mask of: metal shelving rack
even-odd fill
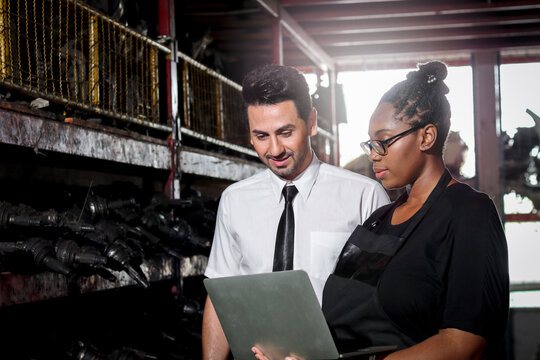
[[[42,151],[59,153],[75,157],[82,157],[158,170],[172,171],[171,161],[172,155],[169,143],[163,140],[96,126],[83,121],[60,122],[49,118],[46,113],[20,107],[6,106],[0,109],[0,143],[33,149],[32,156]],[[134,281],[121,272],[113,272],[118,281],[111,282],[96,275],[78,279],[72,283],[62,275],[46,272],[31,275],[4,273],[0,273],[0,306],[32,302],[70,295],[75,293],[85,293],[135,285]],[[236,158],[193,148],[179,147],[177,156],[179,160],[177,164],[178,170],[183,173],[229,181],[236,181],[249,176],[263,168],[259,164]],[[146,260],[140,267],[151,282],[174,279],[178,277],[201,275],[206,267],[207,258],[201,254],[184,258],[180,261],[167,256]]]
[[[46,99],[52,103],[94,113],[98,116],[107,116],[170,135],[167,140],[71,117],[60,116],[52,110],[41,111],[24,104],[0,101],[0,143],[34,150],[27,156],[36,156],[41,153],[57,153],[75,159],[84,158],[172,174],[177,178],[185,174],[231,182],[250,176],[263,168],[259,163],[213,152],[182,146],[180,139],[182,133],[249,156],[257,156],[253,151],[235,144],[178,126],[177,109],[172,110],[170,105],[178,91],[178,83],[175,74],[168,74],[169,89],[165,96],[158,94],[158,55],[162,54],[169,59],[175,51],[174,43],[166,47],[140,35],[80,3],[54,0],[28,9],[18,0],[0,1],[0,79],[4,88],[19,92],[31,98]],[[136,285],[124,272],[112,272],[118,280],[112,282],[95,275],[71,280],[61,275],[47,272],[32,274],[0,273],[0,306],[27,303],[80,293],[85,293]],[[188,256],[180,260],[165,255],[145,260],[140,267],[150,282],[175,279],[203,274],[208,259],[201,255]],[[169,103],[167,116],[159,115],[157,101],[165,101]],[[34,54],[32,61],[20,62],[25,52]],[[40,38],[20,37],[29,31],[29,23],[35,28],[29,32]],[[121,96],[135,96],[139,103],[121,100]],[[178,198],[179,181],[169,195]],[[27,21],[30,15],[43,18],[48,21]],[[57,46],[63,39],[70,39],[66,48]],[[148,61],[147,65],[138,58],[138,50],[143,51],[143,59]],[[52,12],[60,12],[67,18],[64,22]],[[126,73],[131,69],[137,75],[131,79]],[[54,67],[51,60],[59,58],[61,63]],[[132,89],[136,81],[142,83],[142,87]],[[51,13],[50,17],[44,13],[49,5]],[[162,15],[171,19],[171,14],[167,11]],[[76,71],[86,70],[85,77]],[[220,77],[221,82],[232,82]],[[119,65],[110,65],[116,59]],[[124,43],[114,42],[120,38]],[[16,44],[22,40],[24,46]],[[121,85],[113,84],[113,79]]]

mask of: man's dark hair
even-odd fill
[[[396,110],[396,114],[398,119],[408,122],[413,126],[421,124],[425,125],[432,124],[436,126],[437,130],[437,138],[433,149],[438,155],[442,154],[445,142],[449,131],[451,114],[450,105],[446,97],[449,90],[444,81],[447,75],[447,66],[443,63],[438,61],[435,61],[424,64],[418,64],[418,71],[412,71],[407,74],[407,79],[394,85],[389,91],[384,94],[379,103],[389,103],[393,105]]]
[[[284,101],[291,100],[294,102],[299,117],[307,122],[312,108],[312,103],[308,85],[303,74],[299,71],[291,67],[274,65],[266,65],[255,69],[248,73],[245,77],[242,84],[243,88],[242,92],[243,98],[243,110],[245,118],[247,119],[247,108],[251,105],[273,105]]]

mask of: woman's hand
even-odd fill
[[[256,347],[254,347],[250,350],[252,350],[255,356],[258,360],[271,360],[265,356],[261,350]],[[290,356],[284,358],[284,360],[298,360],[297,358]]]

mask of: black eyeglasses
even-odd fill
[[[369,140],[360,144],[365,153],[369,156],[372,150],[379,155],[384,156],[386,155],[390,146],[396,141],[400,138],[405,136],[423,127],[423,124],[419,124],[407,130],[391,137],[385,140]]]

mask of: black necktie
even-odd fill
[[[293,269],[294,241],[294,232],[295,228],[294,219],[294,214],[292,204],[293,199],[297,195],[298,191],[295,186],[286,185],[283,189],[282,193],[285,200],[285,206],[279,223],[277,232],[274,257],[273,268],[273,272]]]

